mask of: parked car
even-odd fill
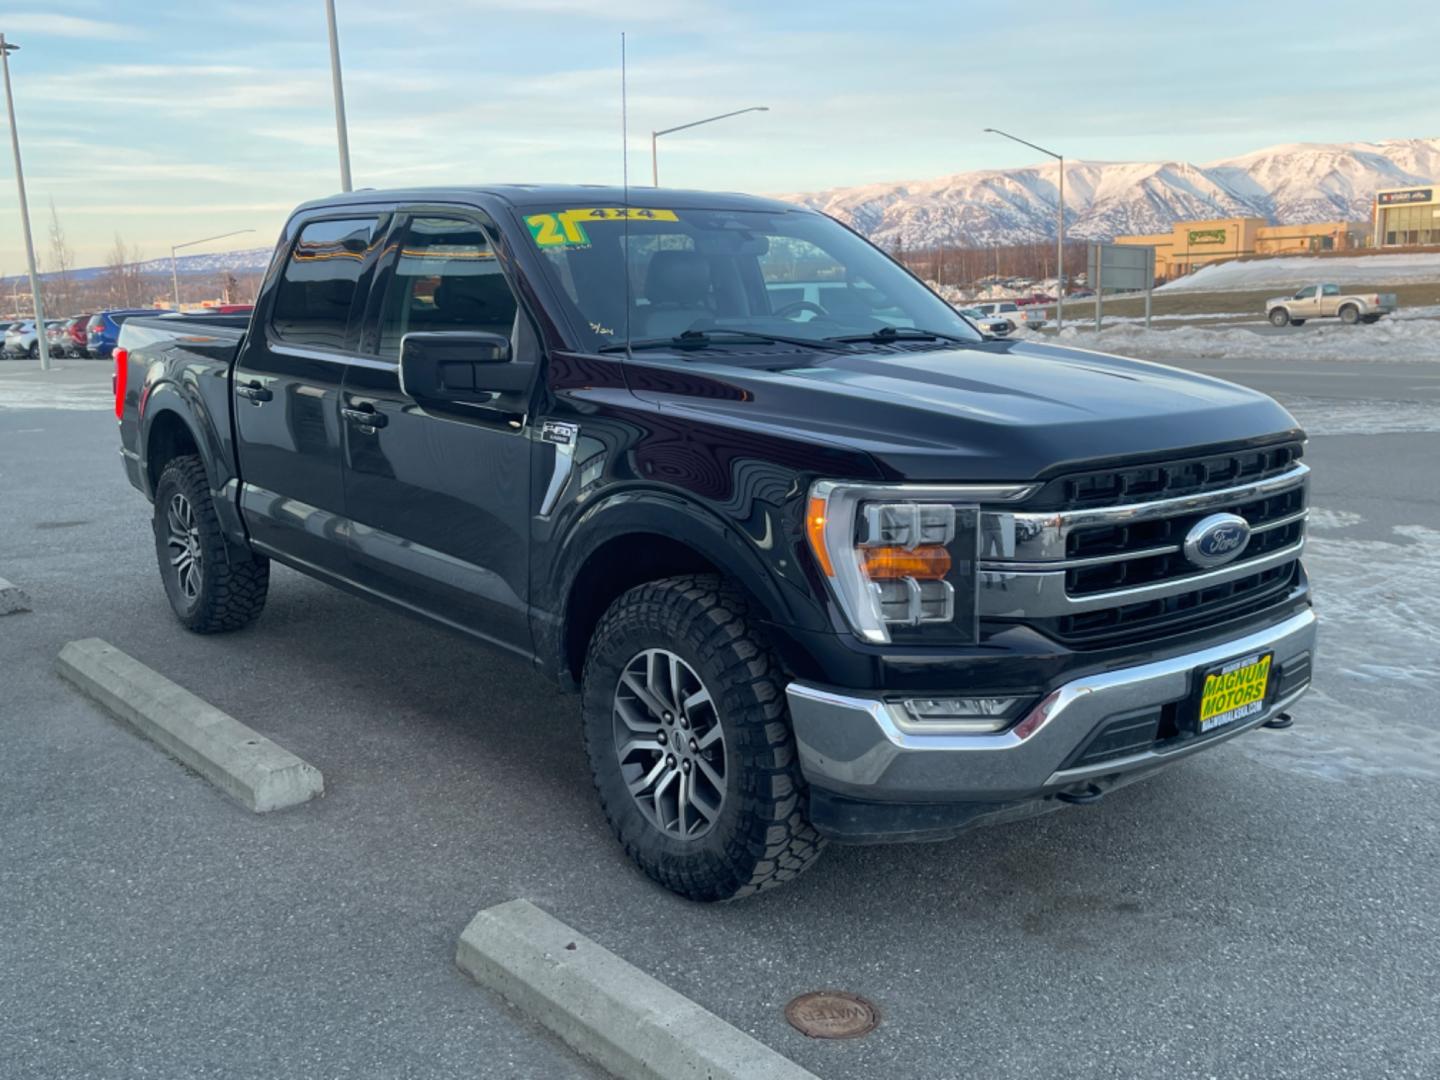
[[[69,337],[68,351],[73,357],[82,358],[88,355],[87,348],[88,340],[87,327],[92,316],[88,314],[82,314],[72,318],[67,324],[66,331]]]
[[[1022,307],[1037,305],[1053,304],[1056,300],[1055,296],[1040,292],[1034,292],[1026,296],[1017,298],[1015,302]]]
[[[1003,318],[1011,324],[1012,330],[1024,327],[1031,330],[1041,329],[1046,323],[1042,312],[1028,310],[1013,301],[1001,301],[976,304],[975,308],[986,316]]]
[[[158,570],[175,617],[198,634],[240,629],[262,614],[272,560],[517,655],[579,695],[580,728],[538,709],[546,738],[582,740],[604,812],[624,850],[654,879],[693,900],[727,900],[786,882],[815,861],[827,839],[863,843],[939,839],[977,825],[1099,800],[1113,789],[1283,715],[1310,684],[1316,625],[1301,559],[1308,487],[1304,431],[1265,394],[1196,373],[1019,339],[989,340],[886,254],[831,218],[795,205],[743,196],[582,185],[359,191],[304,204],[288,220],[252,316],[133,317],[120,328],[114,388],[124,471],[150,502]],[[835,268],[818,299],[771,297],[797,269],[795,252]],[[559,783],[517,771],[516,784]]]
[[[139,315],[152,316],[163,314],[167,309],[142,308],[138,309],[117,309],[101,312],[92,316],[87,323],[86,355],[92,358],[109,358],[117,342],[120,328],[127,320]]]
[[[1303,325],[1308,319],[1338,317],[1347,324],[1376,322],[1384,315],[1397,310],[1397,296],[1392,293],[1344,294],[1338,285],[1331,283],[1321,283],[1300,288],[1293,296],[1275,298],[1265,301],[1266,316],[1273,325],[1282,327],[1288,324]]]
[[[49,320],[46,324],[46,342],[51,355],[58,358],[64,358],[69,354],[70,339],[68,333],[68,322],[64,320]]]
[[[1007,319],[1002,317],[988,315],[974,307],[958,309],[959,313],[969,319],[984,333],[994,336],[1004,337],[1013,331],[1014,325]]]
[[[4,349],[6,354],[13,357],[21,357],[38,358],[39,354],[38,338],[36,333],[34,319],[18,321],[10,325],[6,331]]]

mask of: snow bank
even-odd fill
[[[1238,261],[1207,265],[1193,273],[1157,288],[1156,293],[1174,293],[1200,291],[1233,291],[1274,288],[1283,293],[1294,290],[1309,282],[1329,282],[1380,285],[1440,282],[1440,252],[1327,257],[1292,256],[1242,262]]]
[[[1283,333],[1268,333],[1242,328],[1181,327],[1173,329],[1149,329],[1133,323],[1106,326],[1097,336],[1094,330],[1069,324],[1057,335],[1018,330],[1012,337],[1069,345],[1144,359],[1163,359],[1175,357],[1237,357],[1278,360],[1317,359],[1366,362],[1381,361],[1440,362],[1440,320],[1417,318],[1398,320],[1388,318],[1376,324],[1349,326],[1336,322]]]

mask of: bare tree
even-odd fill
[[[124,307],[134,307],[140,304],[143,287],[143,276],[139,270],[139,252],[128,245],[117,231],[114,243],[106,259],[106,283],[107,301],[111,306]]]
[[[70,249],[52,197],[50,201],[50,217],[49,234],[50,248],[49,271],[52,276],[58,274],[58,281],[53,283],[47,292],[46,309],[58,316],[71,314],[73,302],[70,274],[73,264],[73,253]]]

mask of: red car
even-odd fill
[[[87,328],[91,315],[86,314],[77,316],[70,320],[66,326],[66,333],[69,339],[68,348],[70,354],[76,357],[85,357],[87,345]]]

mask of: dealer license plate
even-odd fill
[[[1250,655],[1227,663],[1206,673],[1201,693],[1198,732],[1203,734],[1254,715],[1263,709],[1267,693],[1273,653]]]

